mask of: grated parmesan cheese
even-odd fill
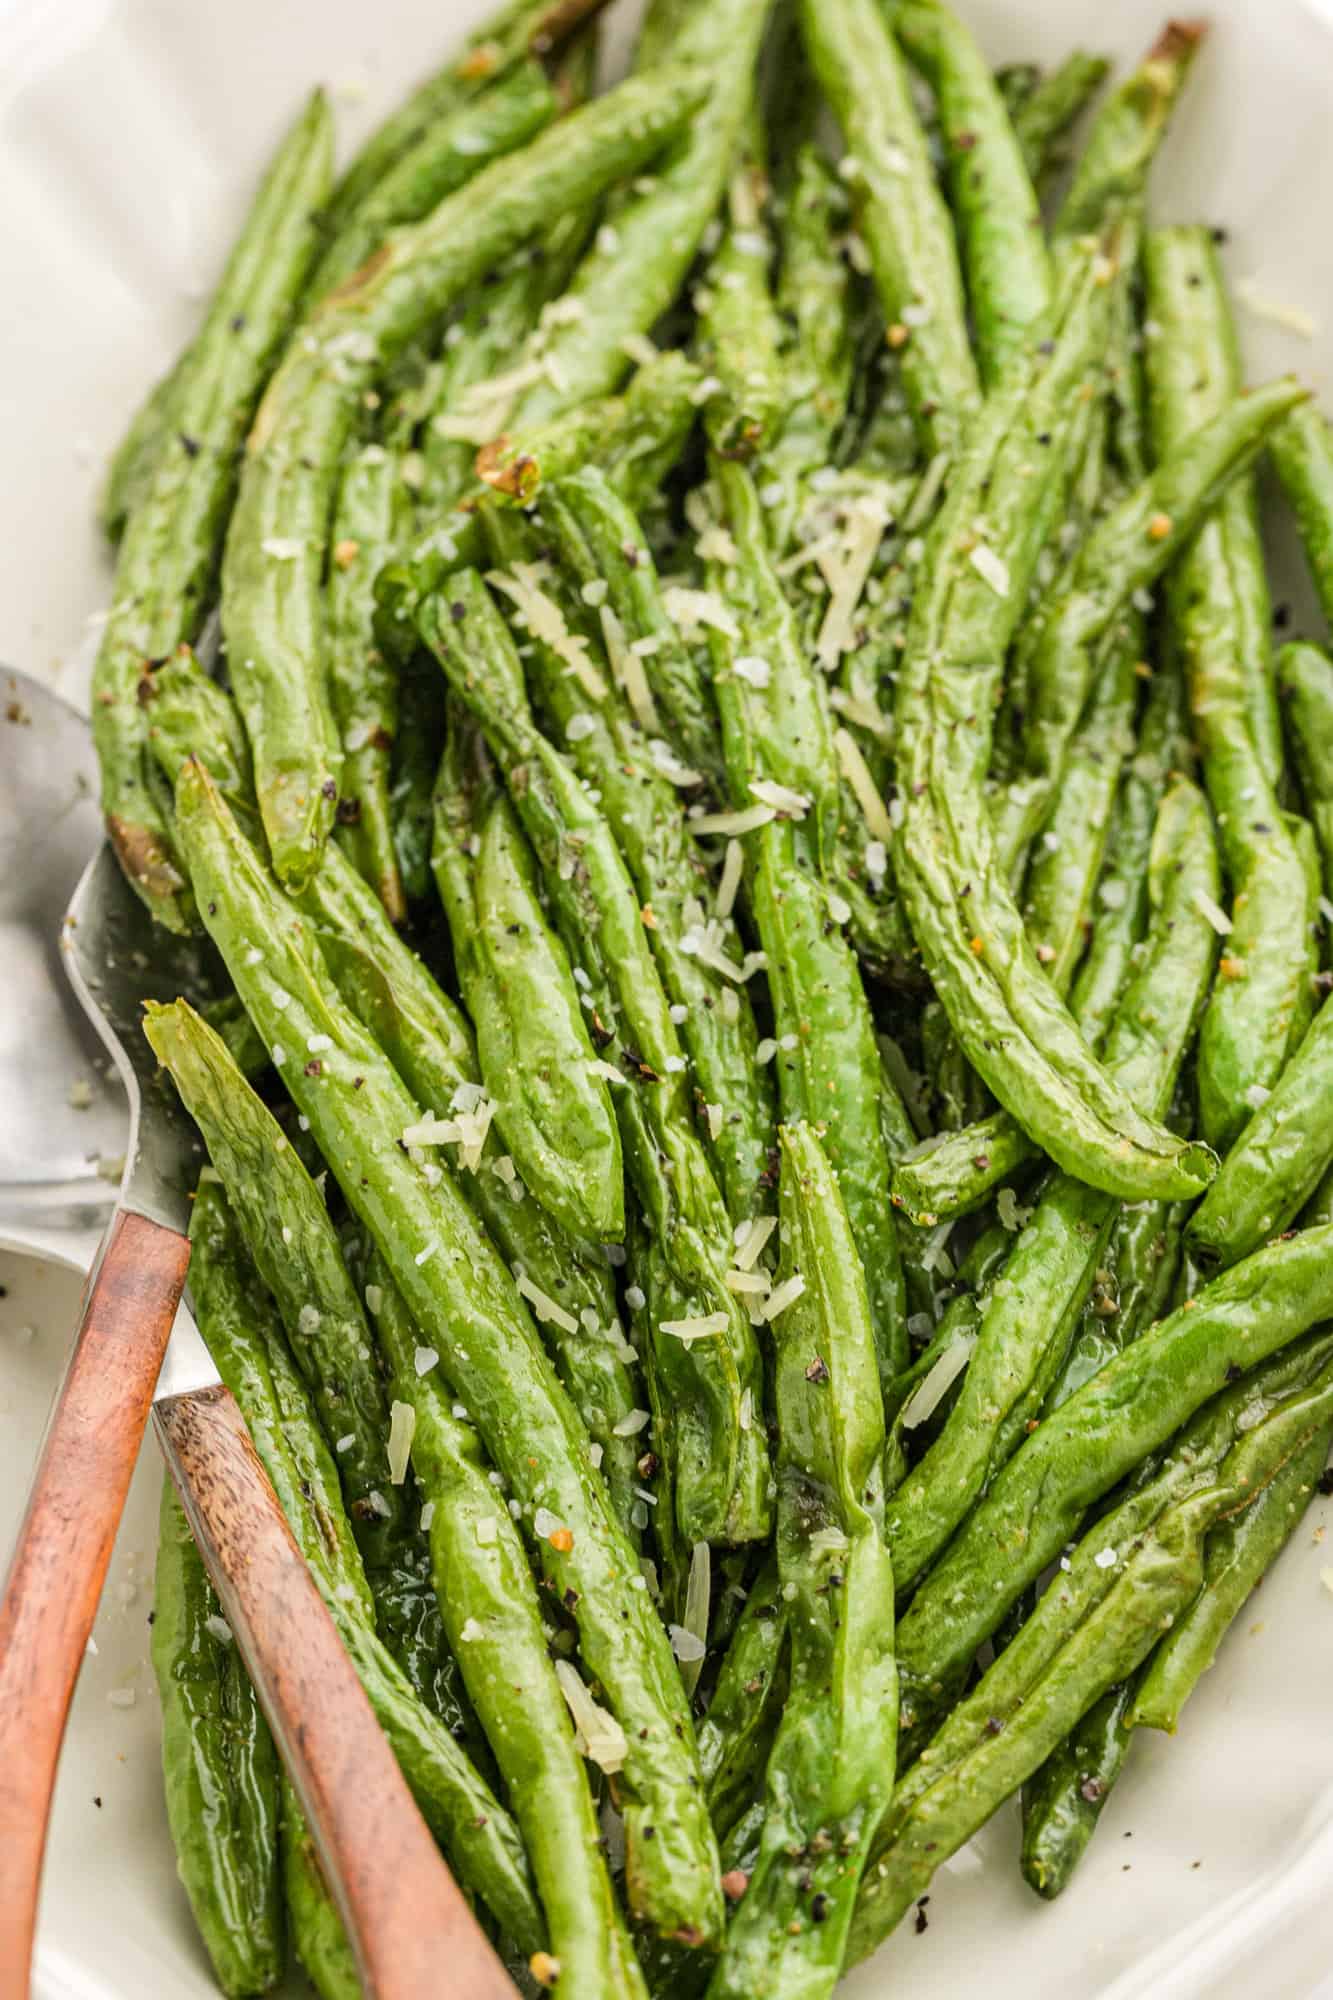
[[[556,1326],[570,1334],[577,1334],[579,1330],[577,1319],[531,1280],[519,1267],[514,1273],[517,1289],[531,1304],[538,1319]]]
[[[887,849],[892,840],[892,823],[868,766],[854,738],[846,728],[840,726],[834,733],[834,745],[842,774],[861,807],[867,831]]]
[[[901,1411],[900,1421],[904,1429],[913,1429],[928,1420],[967,1364],[976,1340],[975,1334],[968,1333],[960,1336],[948,1344],[934,1362]]]
[[[763,1317],[771,1323],[806,1291],[804,1276],[797,1271],[780,1284],[768,1296],[763,1305]]]
[[[388,1458],[391,1484],[402,1485],[406,1475],[416,1423],[416,1410],[411,1404],[396,1400],[391,1404],[388,1446]]]
[[[722,1311],[711,1314],[687,1317],[673,1320],[663,1320],[659,1322],[659,1330],[686,1343],[725,1332],[728,1325],[728,1315]]]

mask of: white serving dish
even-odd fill
[[[486,1],[232,0],[226,8],[175,0],[0,0],[1,354],[9,480],[0,511],[0,659],[48,677],[77,699],[85,691],[92,618],[104,604],[109,569],[91,515],[101,464],[133,402],[189,332],[263,157],[311,80],[331,85],[351,144],[401,89],[487,11]],[[936,1877],[922,1935],[910,1924],[845,1987],[850,2000],[922,2000],[937,1993],[1089,2000],[1312,2000],[1333,1957],[1333,1598],[1320,1582],[1329,1503],[1321,1500],[1192,1702],[1178,1740],[1143,1736],[1074,1888],[1050,1908],[1031,1896],[1016,1873],[1015,1813],[1010,1808]],[[151,1451],[140,1468],[70,1728],[49,1854],[38,1973],[41,2000],[186,1999],[214,1992],[175,1877],[157,1778],[156,1710],[146,1648],[158,1472]],[[1291,367],[1333,392],[1333,148],[1333,0],[1210,0],[1214,29],[1158,170],[1156,214],[1225,224],[1231,272],[1315,316],[1312,342],[1245,316],[1246,351],[1254,375]],[[76,1311],[77,1274],[0,1256],[0,1545],[13,1525]],[[1161,24],[1157,0],[962,0],[995,58],[1056,58],[1077,41],[1130,61]],[[1299,562],[1287,544],[1277,548],[1276,586],[1309,615]],[[132,1708],[109,1698],[132,1687]]]

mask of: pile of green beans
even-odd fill
[[[1247,383],[1212,233],[1155,221],[1154,163],[1202,36],[1173,25],[1095,107],[1107,66],[1094,52],[995,72],[948,0],[651,0],[628,78],[597,96],[597,0],[513,0],[392,114],[335,181],[329,108],[317,92],[278,149],[196,337],[128,426],[101,500],[117,570],[93,691],[108,833],[136,889],[167,928],[207,934],[208,985],[150,1009],[144,1029],[203,1141],[191,1236],[194,1310],[425,1819],[516,1976],[581,2000],[822,2000],[1006,1797],[1022,1792],[1024,1879],[1045,1899],[1066,1891],[1142,1728],[1172,1730],[1249,1594],[1294,1535],[1333,1442],[1333,998],[1333,664],[1317,632],[1273,649],[1260,504],[1288,505],[1326,615],[1333,617],[1333,432],[1296,382]],[[186,1890],[224,1992],[268,1991],[294,1955],[326,2000],[356,2000],[358,1975],[311,1838],[174,1498],[162,1506],[154,1635],[168,1812]]]

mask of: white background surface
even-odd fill
[[[134,400],[188,333],[265,152],[316,77],[332,86],[349,143],[484,10],[473,0],[229,0],[0,0],[0,361],[9,475],[0,508],[0,656],[78,692],[87,666],[89,617],[103,605],[108,572],[90,514],[101,463]],[[1333,1602],[1318,1576],[1333,1555],[1315,1544],[1330,1511],[1323,1501],[1237,1628],[1173,1742],[1144,1733],[1074,1888],[1055,1906],[1040,1905],[1019,1880],[1012,1809],[936,1877],[924,1936],[907,1926],[845,1989],[856,2000],[921,2000],[933,1994],[1151,2000],[1312,2000],[1333,1957]],[[41,1992],[65,2000],[212,1992],[176,1883],[161,1812],[147,1627],[158,1468],[142,1466],[76,1707],[52,1839],[42,1943]],[[1333,43],[1325,0],[1215,0],[1215,29],[1157,174],[1157,215],[1225,222],[1230,269],[1333,326]],[[0,1534],[14,1519],[77,1300],[69,1275],[2,1260],[0,1312]],[[1131,58],[1161,25],[1155,0],[963,0],[996,57],[1059,56],[1076,40]],[[1243,330],[1255,373],[1293,366],[1323,388],[1333,373],[1333,330],[1308,344],[1251,319]],[[1278,588],[1306,601],[1290,551],[1280,553]]]

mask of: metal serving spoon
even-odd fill
[[[102,840],[87,725],[62,700],[24,676],[0,673],[0,940],[6,972],[0,1011],[0,1217],[83,1220],[115,1192],[105,1181],[107,1144],[125,1156],[118,1197],[84,1295],[81,1325],[46,1436],[0,1603],[0,2000],[25,2000],[49,1805],[65,1722],[149,1411],[205,1562],[313,1829],[358,1959],[365,1991],[379,2000],[417,2000],[428,1991],[512,2000],[515,1990],[452,1879],[406,1786],[233,1402],[181,1300],[189,1260],[188,1203],[201,1160],[199,1139],[157,1066],[139,1027],[143,1001],[207,990],[207,947],[157,928]],[[88,1037],[53,972],[51,942],[70,870],[96,840],[57,935],[70,987],[120,1074],[129,1108],[101,1089],[88,1107],[70,1081],[95,1075]]]

